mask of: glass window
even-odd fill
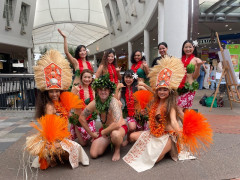
[[[120,18],[120,14],[117,2],[116,0],[112,0],[112,4],[116,17],[116,19],[119,19]]]
[[[24,24],[22,25],[27,25],[28,21],[28,15],[27,14],[29,13],[27,13],[29,6],[30,5],[27,5],[23,3],[22,2],[20,15],[19,19],[19,23]]]
[[[108,3],[106,6],[105,6],[108,18],[111,25],[113,24],[113,19],[112,14]]]
[[[13,20],[13,5],[12,7],[13,3],[13,0],[6,0],[5,3],[3,15],[3,18],[6,18],[8,20]]]

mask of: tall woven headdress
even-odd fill
[[[69,63],[63,56],[59,51],[55,50],[48,50],[45,55],[44,54],[38,62],[37,61],[37,66],[34,67],[35,80],[37,88],[43,91],[52,89],[67,90],[71,84],[72,80],[72,70],[70,67]]]
[[[161,87],[165,87],[171,90],[176,90],[181,82],[185,74],[185,69],[183,64],[181,60],[177,58],[168,56],[158,61],[158,65],[156,65],[152,68],[148,76],[150,79],[150,85],[154,91],[159,88]]]

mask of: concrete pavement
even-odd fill
[[[97,159],[90,159],[90,165],[85,167],[81,165],[77,168],[72,170],[69,164],[59,165],[53,168],[49,168],[44,171],[38,171],[38,179],[42,179],[46,180],[51,179],[185,179],[202,179],[207,180],[218,179],[237,179],[240,175],[240,112],[239,110],[240,104],[234,103],[233,106],[233,110],[230,110],[229,103],[225,99],[225,106],[221,108],[215,108],[209,113],[209,108],[201,106],[198,102],[203,94],[211,95],[211,91],[205,90],[197,92],[194,102],[193,108],[196,108],[207,117],[214,131],[214,143],[208,151],[203,151],[198,155],[198,159],[193,160],[173,162],[167,155],[161,162],[157,164],[150,170],[140,173],[135,171],[122,160],[115,162],[111,161],[112,152],[109,150],[101,157]],[[0,179],[23,179],[22,163],[20,161],[22,158],[23,146],[26,137],[34,132],[29,126],[29,122],[34,119],[31,113],[22,113],[21,116],[16,113],[9,113],[1,111],[0,118]],[[121,158],[127,153],[131,146],[131,144],[121,149]],[[84,147],[85,151],[89,156],[89,147]],[[28,179],[31,179],[31,173],[28,169]],[[36,170],[34,170],[34,174],[36,174]]]

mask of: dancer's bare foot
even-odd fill
[[[129,142],[128,142],[127,138],[122,144],[123,147],[127,146]]]
[[[115,148],[114,155],[113,153],[112,161],[118,161],[120,158],[120,148]]]

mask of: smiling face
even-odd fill
[[[137,62],[141,61],[142,57],[142,56],[141,52],[137,51],[134,56],[134,60]]]
[[[186,56],[189,56],[194,52],[194,48],[192,44],[188,42],[188,43],[185,44],[183,50]]]
[[[86,48],[82,47],[79,52],[79,55],[80,59],[85,59],[87,55],[87,53]]]
[[[92,80],[92,74],[88,72],[84,72],[86,73],[82,74],[82,79],[81,79],[83,84],[88,86],[89,85],[91,84]]]
[[[124,80],[127,86],[131,86],[134,80],[133,77],[126,76],[125,75]]]
[[[157,91],[157,94],[160,99],[165,99],[169,96],[170,90],[169,89],[164,87],[160,87]]]
[[[48,95],[52,102],[53,101],[58,101],[60,96],[60,90],[53,89],[48,91]]]
[[[110,94],[110,89],[105,88],[101,88],[97,90],[99,96],[102,102],[103,100],[103,102],[106,101]]]
[[[109,64],[113,63],[114,59],[114,54],[112,53],[110,53],[107,58]]]
[[[167,53],[168,48],[163,45],[160,45],[159,48],[159,53],[163,58]]]

